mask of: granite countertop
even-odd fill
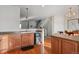
[[[19,29],[21,30],[17,30],[7,31],[0,31],[0,35],[10,34],[14,34],[15,32],[15,34],[20,33],[18,34],[29,33],[34,33],[39,30],[42,30],[40,29]]]
[[[0,31],[0,34],[6,34],[17,33],[22,33],[20,32],[24,33],[31,32],[26,30],[26,29],[21,29],[17,30],[9,30],[11,31],[8,30],[4,31]]]
[[[19,32],[15,31],[17,32],[0,32],[0,35],[12,34],[18,34],[29,33],[35,33],[33,32]]]
[[[71,35],[63,34],[62,34],[57,33],[53,34],[53,36],[63,38],[76,41],[79,41],[79,34],[75,35]]]

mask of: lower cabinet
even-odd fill
[[[3,35],[5,36],[1,35],[0,36],[0,53],[4,53],[4,52],[8,51],[8,35]]]
[[[59,38],[53,37],[52,38],[51,45],[52,49],[51,49],[53,54],[60,54],[61,52],[61,40],[57,39]]]
[[[79,53],[79,43],[78,42],[67,39],[62,38],[58,37],[52,37],[52,44],[51,42],[52,50],[52,54],[75,54]]]
[[[64,54],[73,54],[78,53],[78,43],[73,41],[66,40],[62,40],[61,49],[62,47],[61,53]]]
[[[17,48],[20,48],[21,46],[21,35],[19,34],[11,34],[11,36],[10,34],[8,38],[9,40],[9,44],[8,42],[9,50]]]
[[[25,33],[23,34],[11,34],[8,36],[8,40],[9,44],[8,42],[8,48],[9,50],[19,48],[26,46],[34,45],[34,34],[32,33]]]
[[[22,39],[21,37],[22,43],[21,41],[22,45],[23,46],[29,46],[34,45],[34,33],[29,33],[27,34],[22,34]]]
[[[34,45],[34,33],[25,33],[21,34],[15,33],[10,34],[0,35],[0,53],[5,53],[12,50],[26,46],[25,47],[32,45]]]

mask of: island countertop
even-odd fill
[[[77,35],[69,35],[65,34],[61,33],[63,34],[57,33],[56,33],[52,35],[53,38],[53,36],[56,37],[62,38],[75,41],[79,41],[79,34]]]
[[[42,29],[19,29],[21,30],[17,30],[5,31],[0,31],[0,35],[4,35],[13,34],[18,34],[31,33],[40,32],[41,31],[42,33]]]

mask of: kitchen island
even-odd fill
[[[11,50],[15,49],[29,46],[33,46],[34,44],[34,33],[32,32],[1,32],[0,37],[0,53],[4,53]]]
[[[44,47],[43,47],[44,42],[43,41],[44,40],[44,30],[43,29],[24,29],[24,30],[18,30],[18,31],[2,31],[0,32],[0,54],[6,54],[7,52],[10,52],[10,51],[12,52],[13,50],[16,50],[19,51],[19,50],[22,50],[22,51],[27,51],[33,48],[33,47],[38,46],[40,45],[41,47],[39,50],[40,50],[40,53],[43,53],[44,52]],[[40,37],[40,41],[37,40],[37,37],[34,35],[39,33],[42,36]],[[35,43],[35,40],[37,40],[37,43]],[[14,54],[19,53],[17,52]],[[33,53],[36,53],[36,52],[33,52]],[[22,52],[20,54],[22,54]],[[28,52],[26,53],[27,54]],[[20,49],[18,50],[18,49]],[[36,38],[36,39],[35,39]],[[31,54],[31,53],[30,54]]]
[[[51,35],[52,39],[51,43],[52,49],[52,54],[79,54],[79,34],[75,35],[69,35],[65,34],[61,33],[63,34],[58,33],[54,34],[52,37]]]

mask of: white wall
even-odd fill
[[[20,8],[13,6],[0,6],[0,31],[15,31],[19,29],[20,19]]]
[[[45,36],[51,36],[53,32],[53,28],[52,30],[53,26],[53,16],[50,16],[52,17],[48,17],[48,18],[44,20],[48,20],[47,21],[44,26],[44,28],[46,32],[45,31]]]
[[[21,7],[25,7],[26,8],[27,7],[29,11],[29,14],[27,15],[32,16],[38,16],[45,17],[54,16],[54,33],[56,33],[58,31],[64,31],[65,29],[65,14],[68,8],[72,7],[77,10],[77,7],[79,6],[73,5],[75,6],[64,5],[60,6],[62,5],[47,5],[44,7],[42,7],[38,5],[39,6],[35,5],[37,6],[19,6]]]

